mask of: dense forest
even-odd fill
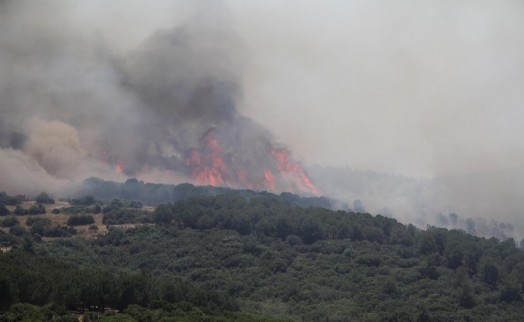
[[[0,255],[0,321],[42,320],[74,321],[73,312],[87,321],[279,321],[517,321],[523,319],[522,295],[524,290],[524,254],[512,239],[502,240],[476,237],[462,231],[431,227],[421,230],[380,215],[329,210],[321,207],[301,206],[301,197],[226,190],[220,193],[198,194],[159,205],[152,211],[145,211],[139,201],[114,200],[100,201],[90,196],[72,200],[68,216],[89,216],[99,209],[109,230],[93,238],[76,238],[74,232],[66,237],[44,239],[36,229],[16,234],[0,232],[0,242],[11,250]],[[112,226],[114,222],[135,224],[131,227]],[[17,218],[17,214],[5,214],[2,218]]]

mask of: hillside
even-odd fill
[[[430,178],[417,178],[366,171],[359,171],[348,168],[339,168],[315,166],[308,168],[308,172],[323,192],[333,198],[351,203],[355,200],[360,200],[367,211],[393,217],[404,223],[411,223],[419,227],[430,225],[451,229],[462,229],[471,234],[487,238],[494,237],[501,239],[514,238],[519,240],[524,237],[524,228],[521,223],[521,213],[524,206],[523,190],[524,168],[514,168],[508,170]]]
[[[110,200],[116,198],[128,200],[140,200],[143,204],[156,205],[162,203],[174,202],[196,196],[213,196],[231,194],[248,199],[261,195],[266,195],[276,197],[276,194],[263,191],[245,190],[237,190],[225,187],[203,186],[196,186],[192,184],[186,183],[176,185],[172,184],[165,184],[145,183],[136,179],[129,179],[124,182],[119,182],[104,180],[97,178],[90,178],[83,181],[81,185],[74,191],[73,196],[91,195],[99,199],[106,200]],[[301,197],[295,194],[284,192],[280,194],[281,200],[285,200],[289,204],[300,206],[314,206],[327,208],[331,207],[332,200],[324,197]]]
[[[387,217],[290,204],[286,197],[263,193],[249,194],[229,190],[224,194],[192,196],[174,203],[159,205],[152,213],[119,217],[137,227],[118,228],[108,224],[108,232],[95,239],[65,237],[41,242],[38,233],[26,234],[20,237],[4,234],[2,240],[11,242],[13,250],[0,256],[0,285],[5,291],[1,300],[4,320],[21,310],[20,301],[38,306],[23,308],[27,314],[64,314],[69,310],[93,311],[98,307],[112,308],[101,318],[107,321],[119,318],[124,321],[167,320],[236,320],[357,321],[515,321],[523,317],[522,298],[524,282],[524,254],[511,239],[504,241],[474,237],[462,231],[433,228],[423,231]],[[126,202],[96,202],[102,204],[102,221],[132,212]],[[68,289],[67,296],[60,295],[63,289]]]

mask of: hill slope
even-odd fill
[[[266,194],[253,194],[248,198],[241,192],[230,191],[214,196],[194,196],[174,203],[158,206],[151,215],[153,224],[141,225],[131,229],[109,228],[108,233],[95,239],[65,238],[48,243],[40,243],[28,236],[19,241],[11,253],[0,255],[0,262],[11,264],[0,266],[0,285],[9,291],[2,301],[3,309],[12,312],[14,303],[23,302],[75,309],[84,301],[87,293],[91,304],[115,307],[127,312],[130,319],[139,320],[137,312],[152,314],[164,302],[164,314],[174,316],[188,302],[188,317],[199,321],[198,314],[218,318],[233,314],[238,319],[266,319],[270,316],[282,319],[310,321],[440,321],[444,320],[495,321],[519,320],[523,315],[522,298],[524,282],[524,254],[511,239],[504,241],[474,237],[462,231],[433,228],[423,231],[390,218],[314,207],[300,207],[289,203],[285,197]],[[72,288],[66,302],[62,297],[36,298],[22,294],[60,293],[55,288],[75,280],[66,276],[101,276],[87,279],[85,288]],[[49,261],[73,273],[53,274],[35,273],[23,263],[36,267]],[[108,279],[114,281],[113,297],[100,296],[108,292],[98,285]],[[172,285],[173,294],[195,294],[195,296],[173,296],[160,285]],[[30,282],[33,279],[44,278],[45,283]],[[12,260],[18,256],[25,260]]]

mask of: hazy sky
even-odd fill
[[[236,10],[249,46],[254,56],[254,73],[250,73],[246,96],[248,110],[274,131],[281,140],[288,143],[309,162],[416,175],[442,175],[520,166],[524,158],[523,134],[524,96],[524,1],[292,1],[283,6],[276,3],[256,6],[245,4]]]
[[[225,1],[230,10],[231,23],[243,39],[248,59],[245,72],[243,112],[269,128],[280,142],[286,144],[307,164],[343,166],[416,176],[427,176],[489,171],[520,166],[524,160],[523,128],[524,108],[524,1],[309,1]],[[184,1],[133,2],[121,1],[92,1],[77,8],[79,20],[85,19],[88,29],[104,29],[102,35],[121,49],[132,48],[155,29],[181,23],[191,12],[193,6]],[[209,1],[201,1],[201,5],[209,5]]]

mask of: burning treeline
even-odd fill
[[[305,194],[320,194],[318,189],[285,147],[276,144],[267,130],[238,111],[237,106],[241,100],[241,80],[244,52],[241,44],[219,12],[201,11],[191,23],[174,29],[157,31],[126,57],[116,55],[106,43],[80,36],[71,29],[63,28],[55,21],[51,23],[34,12],[52,4],[46,2],[30,9],[13,1],[0,2],[0,26],[5,36],[0,39],[0,68],[5,71],[1,77],[0,164],[28,174],[10,187],[5,183],[19,180],[6,174],[0,176],[4,189],[20,190],[29,185],[45,185],[93,176],[136,176],[147,180],[180,181],[190,180],[194,183],[275,191],[290,191]],[[12,24],[17,18],[19,26],[15,28]]]

